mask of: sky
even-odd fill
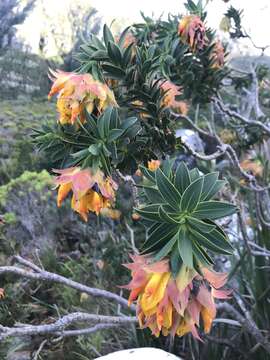
[[[152,14],[157,18],[163,13],[164,18],[168,13],[178,14],[176,13],[185,13],[184,4],[187,0],[93,0],[45,0],[46,8],[52,11],[54,14],[58,12],[64,15],[65,9],[70,2],[75,3],[91,4],[97,9],[104,22],[110,24],[113,19],[121,18],[125,20],[125,25],[137,21],[141,21],[140,11],[143,11],[147,16]],[[258,46],[270,45],[270,0],[230,0],[227,4],[222,0],[209,0],[207,24],[215,29],[219,28],[220,21],[224,13],[230,4],[236,8],[244,10],[243,24],[245,28],[252,37],[254,43]],[[41,31],[42,21],[40,21],[40,16],[37,11],[25,24],[21,30],[22,35],[28,39],[29,43],[38,43],[37,39],[39,31]],[[255,52],[254,48],[250,47],[246,52]],[[250,44],[248,40],[243,42],[248,46]],[[270,47],[265,54],[270,55]]]

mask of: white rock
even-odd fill
[[[134,348],[136,349],[131,349],[119,351],[97,358],[95,359],[104,360],[152,360],[150,359],[159,360],[181,360],[180,358],[175,356],[160,349],[154,348]]]

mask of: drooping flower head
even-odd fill
[[[224,48],[220,40],[218,40],[215,44],[212,54],[212,59],[214,62],[212,66],[214,68],[221,68],[224,66],[225,62],[225,53]]]
[[[182,94],[181,89],[181,87],[174,84],[171,81],[167,80],[167,81],[161,83],[161,88],[164,93],[164,95],[162,101],[162,105],[169,108],[178,113],[180,113],[186,115],[188,111],[188,107],[185,101],[177,100],[176,101],[176,96],[178,96]]]
[[[73,193],[71,202],[71,206],[74,211],[78,212],[86,222],[88,218],[88,214],[90,211],[94,212],[98,215],[102,209],[111,207],[115,199],[115,192],[118,187],[111,177],[105,177],[102,171],[98,170],[95,174],[90,168],[82,169],[79,167],[74,167],[61,170],[54,170],[55,173],[60,174],[55,178],[55,182],[58,187],[58,194],[57,203],[60,208],[63,201],[71,190]]]
[[[50,70],[52,75],[50,78],[54,81],[48,96],[49,98],[58,93],[57,108],[60,114],[59,122],[62,124],[74,124],[78,118],[83,124],[85,121],[85,109],[91,114],[94,110],[100,113],[109,106],[117,106],[117,104],[113,93],[107,85],[93,79],[93,77],[89,74],[76,74],[71,72],[55,71]]]
[[[124,287],[130,290],[129,303],[137,301],[137,314],[139,322],[141,328],[149,327],[153,334],[158,337],[161,333],[165,336],[169,334],[174,337],[175,335],[182,336],[190,332],[197,338],[200,339],[198,331],[201,318],[204,325],[204,330],[206,333],[210,332],[213,320],[216,315],[216,306],[214,300],[215,298],[222,299],[228,298],[231,292],[230,290],[219,290],[226,283],[227,277],[227,273],[218,273],[212,270],[205,268],[201,268],[201,275],[194,270],[182,265],[181,269],[176,277],[172,275],[169,264],[169,260],[165,259],[154,263],[152,259],[147,255],[131,255],[133,262],[125,265],[132,273],[132,279],[130,283]]]
[[[202,21],[200,17],[196,15],[187,15],[182,18],[179,24],[178,31],[179,34],[181,39],[185,44],[189,45],[192,50],[192,51],[201,50],[202,50],[207,43],[208,39],[206,35],[206,31],[205,26]]]

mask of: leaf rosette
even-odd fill
[[[148,180],[148,184],[142,186],[147,205],[135,210],[146,222],[148,228],[146,240],[142,247],[142,253],[154,253],[153,261],[157,261],[169,256],[173,274],[177,275],[182,264],[199,271],[201,267],[210,267],[214,264],[208,252],[218,254],[231,255],[233,250],[226,235],[220,226],[213,221],[233,214],[237,209],[235,205],[226,202],[213,200],[218,191],[225,185],[226,181],[218,179],[218,171],[201,175],[197,168],[189,170],[184,162],[180,163],[175,172],[171,171],[173,166],[166,161],[162,168],[152,171],[142,166],[140,168],[143,174]]]

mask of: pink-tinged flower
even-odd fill
[[[179,34],[181,39],[185,44],[189,45],[192,50],[192,51],[201,50],[202,50],[207,43],[208,39],[206,35],[206,31],[205,26],[202,21],[200,17],[196,15],[187,15],[182,18],[179,24],[178,31]]]
[[[186,115],[188,111],[188,106],[186,102],[180,100],[176,100],[176,96],[180,96],[182,94],[181,87],[176,85],[171,82],[167,80],[167,81],[161,83],[161,88],[164,93],[164,95],[162,101],[162,105],[166,107],[170,108],[174,111],[181,114]]]
[[[130,32],[127,32],[124,37],[122,44],[122,47],[125,49],[132,44],[136,45],[137,41],[136,37]],[[118,35],[115,39],[118,44],[120,39],[120,38]]]
[[[94,173],[90,168],[82,169],[79,167],[73,167],[61,170],[54,170],[55,173],[60,174],[55,178],[55,182],[58,187],[58,192],[57,203],[60,208],[63,201],[72,190],[73,194],[71,202],[71,206],[74,211],[78,212],[86,222],[88,218],[88,214],[90,211],[94,212],[98,215],[102,209],[109,208],[113,205],[115,198],[115,192],[119,186],[109,177],[105,177],[103,173],[99,170]]]
[[[93,79],[93,77],[89,74],[76,74],[71,72],[55,71],[50,70],[51,74],[50,79],[54,81],[48,96],[49,98],[58,93],[57,108],[60,114],[59,122],[62,124],[75,124],[78,118],[82,124],[85,122],[85,109],[91,114],[93,111],[100,113],[109,106],[117,106],[117,104],[113,93],[107,85]]]
[[[195,338],[200,339],[198,331],[200,324],[200,319],[202,319],[204,326],[204,330],[207,334],[211,329],[212,323],[216,315],[216,311],[215,298],[222,299],[228,299],[231,292],[230,290],[220,290],[227,280],[227,274],[223,273],[219,273],[205,268],[201,269],[203,275],[199,275],[195,270],[190,269],[183,265],[178,275],[175,279],[170,271],[169,262],[167,259],[154,263],[149,255],[131,255],[133,263],[124,265],[131,270],[132,275],[132,279],[129,284],[123,287],[130,290],[129,304],[137,300],[137,314],[139,322],[141,328],[149,327],[153,334],[158,337],[162,333],[163,335],[182,336],[187,333],[191,332]]]
[[[213,61],[213,63],[212,67],[215,68],[221,68],[224,66],[225,62],[225,53],[224,48],[220,40],[218,40],[215,44],[211,57]]]

